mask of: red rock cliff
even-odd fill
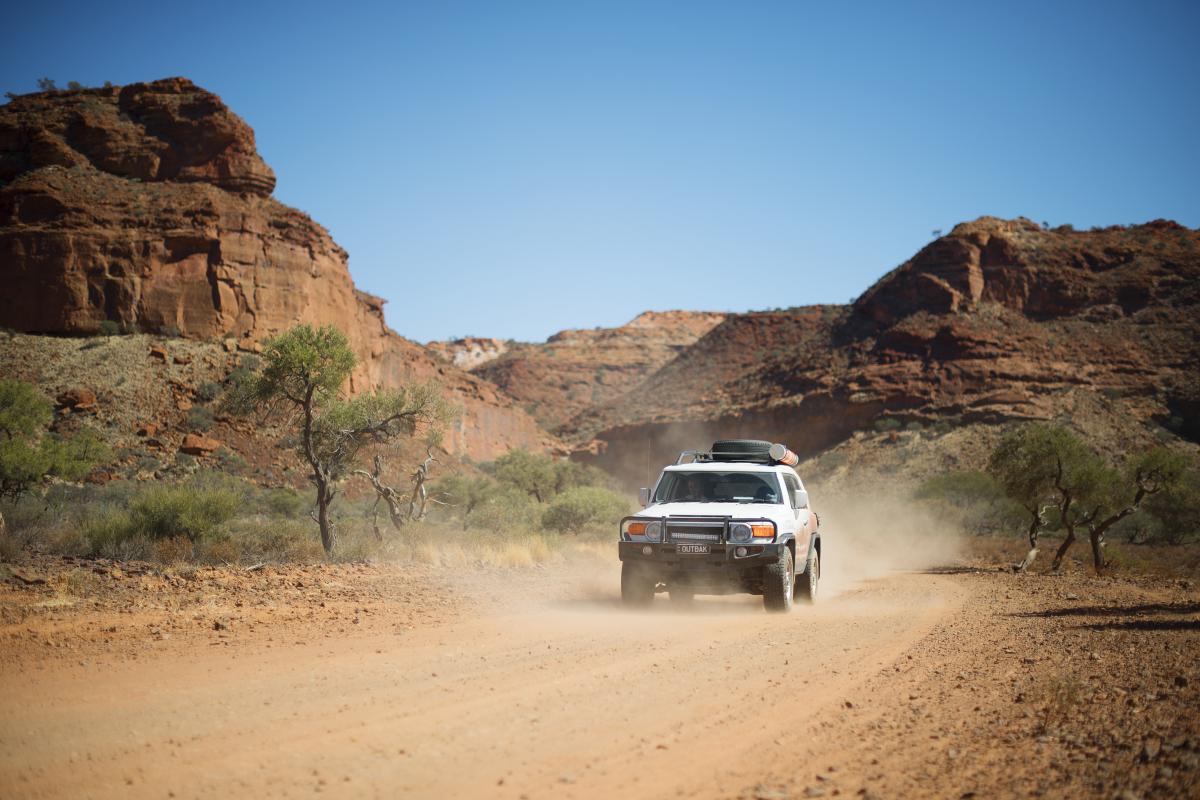
[[[346,254],[313,219],[272,199],[275,175],[257,153],[253,131],[216,96],[181,77],[121,87],[40,93],[18,97],[0,109],[0,275],[0,325],[27,332],[76,335],[95,332],[104,320],[147,331],[177,330],[187,338],[265,339],[301,321],[335,324],[347,333],[361,359],[351,389],[396,385],[401,379],[437,377],[466,411],[449,444],[484,460],[513,445],[541,449],[556,443],[496,388],[445,363],[385,327],[381,300],[356,290],[349,274]]]

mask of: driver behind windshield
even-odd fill
[[[688,475],[677,492],[676,500],[681,501],[702,502],[708,499],[705,494],[703,484],[700,478],[695,475]]]

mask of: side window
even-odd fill
[[[794,476],[788,475],[784,475],[784,480],[787,492],[788,505],[794,507],[795,491],[801,489],[798,481]]]

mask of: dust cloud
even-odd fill
[[[963,551],[963,533],[901,493],[882,493],[878,484],[855,489],[842,486],[836,494],[822,495],[818,488],[812,489],[813,507],[819,513],[822,550],[821,597],[827,599],[849,590],[860,583],[901,571],[918,571],[956,564]]]

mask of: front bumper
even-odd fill
[[[691,542],[650,543],[620,541],[619,546],[619,557],[621,561],[630,561],[656,567],[667,572],[692,572],[737,571],[760,568],[779,559],[781,549],[787,546],[785,542],[739,544],[729,543],[711,543],[711,553],[703,554],[678,553],[677,544],[691,544]],[[743,557],[736,556],[737,547],[745,547],[749,553]],[[651,549],[649,555],[644,552],[645,548]]]

